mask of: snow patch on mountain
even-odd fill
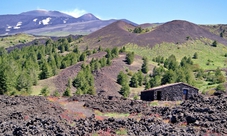
[[[7,28],[10,29],[13,27],[8,25],[7,24]]]
[[[20,27],[22,24],[22,22],[19,22],[16,24],[17,25],[12,28],[14,29],[20,29]]]
[[[36,22],[37,20],[37,18],[33,19],[33,22]]]
[[[64,20],[63,21],[64,24],[68,22],[66,21],[70,18],[68,18]]]
[[[22,22],[18,22],[16,26],[18,27],[22,25]]]
[[[51,19],[49,16],[48,18],[47,18],[43,20],[42,21],[43,26],[44,25],[48,25]],[[39,23],[40,23],[40,22],[39,21]]]

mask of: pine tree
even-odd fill
[[[130,93],[130,89],[129,85],[126,84],[122,86],[119,93],[125,97],[128,97]]]
[[[215,41],[217,40],[213,41],[212,45],[213,47],[217,47],[217,41]]]
[[[81,89],[79,88],[78,88],[75,94],[78,95],[82,95],[83,93]]]
[[[126,60],[127,64],[131,65],[133,63],[134,59],[134,52],[131,52],[126,55]]]
[[[67,96],[65,97],[71,96],[71,90],[67,87],[64,93],[63,92],[63,96]]]
[[[44,62],[44,63],[41,70],[42,70],[42,71],[39,76],[41,80],[42,79],[46,79],[52,76],[52,70],[50,66],[49,66],[47,62]]]
[[[193,56],[193,59],[198,59],[198,53],[196,51]]]
[[[71,78],[68,78],[68,80],[67,87],[70,88],[71,88],[71,84],[72,84]]]
[[[109,48],[107,48],[106,50],[106,54],[107,53],[105,57],[106,57],[106,58],[111,60],[113,58],[112,55],[112,54]]]
[[[108,57],[106,62],[107,66],[110,66],[111,64],[111,59],[109,58]]]
[[[141,71],[138,71],[137,73],[138,81],[138,85],[141,86],[143,85],[143,81],[144,77]]]
[[[139,85],[138,80],[137,74],[134,74],[131,78],[130,83],[130,87],[138,87],[138,83]]]
[[[143,62],[142,66],[141,71],[146,74],[149,70],[148,67],[148,59],[145,57],[143,57]]]
[[[117,83],[121,85],[128,84],[128,78],[126,74],[122,71],[120,71],[117,77]]]
[[[151,88],[150,82],[147,82],[145,85],[145,90]]]
[[[176,76],[175,72],[171,69],[172,70],[167,71],[163,76],[161,80],[161,84],[174,83],[176,80]]]
[[[80,52],[78,46],[76,45],[75,49],[73,51],[74,53],[79,54],[80,54]]]
[[[86,53],[82,53],[80,56],[79,60],[81,61],[85,61],[86,59]]]
[[[111,51],[111,55],[113,58],[118,57],[119,53],[119,51],[118,47],[114,47]]]
[[[31,90],[32,82],[32,81],[29,75],[24,71],[19,75],[19,77],[17,79],[16,89],[20,91],[24,89],[28,94]]]
[[[161,85],[161,77],[159,76],[153,76],[155,77],[151,77],[149,81],[150,88],[151,87],[155,87]]]
[[[77,90],[76,94],[92,94],[92,95],[96,93],[95,91],[94,82],[94,77],[91,71],[91,67],[88,65],[86,66],[82,64],[81,69],[81,70],[77,75],[73,82],[73,86],[77,88]]]

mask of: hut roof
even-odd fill
[[[143,92],[149,91],[153,91],[159,89],[168,87],[177,85],[182,84],[184,84],[186,86],[199,90],[198,88],[192,86],[182,82],[178,82],[178,83],[167,84],[155,87],[142,91]]]

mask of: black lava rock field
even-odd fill
[[[153,135],[193,135],[227,135],[227,97],[221,96],[206,97],[201,95],[196,95],[178,105],[170,106],[172,107],[164,106],[151,106],[148,102],[132,100],[118,97],[108,97],[90,96],[88,95],[71,97],[66,100],[69,102],[84,102],[84,108],[87,108],[105,113],[110,112],[119,113],[128,113],[130,116],[122,118],[109,117],[101,118],[94,114],[88,117],[80,118],[72,118],[72,116],[68,116],[69,111],[63,108],[61,104],[49,101],[46,97],[38,96],[13,96],[15,97],[1,95],[0,98],[0,135],[9,136],[25,136],[29,135],[58,136],[83,135],[87,136],[92,135],[108,136],[121,135],[139,135],[137,136],[146,135],[146,136]]]

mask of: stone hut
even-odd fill
[[[196,88],[187,84],[180,82],[178,83],[168,84],[156,87],[146,90],[142,91],[140,97],[141,95],[141,100],[150,101],[156,100],[165,101],[170,101],[187,100],[191,95],[195,94],[198,94],[199,89]]]

